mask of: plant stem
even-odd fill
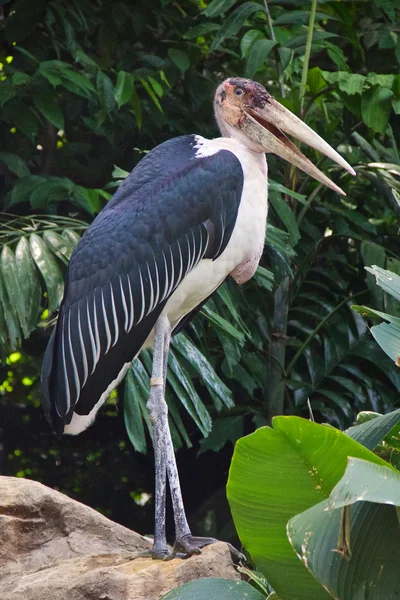
[[[300,99],[300,111],[301,115],[302,115],[308,72],[312,41],[316,10],[317,6],[317,0],[312,0],[311,5],[310,17],[308,29],[306,45],[303,65],[301,82],[300,93],[299,95]]]

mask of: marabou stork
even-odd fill
[[[133,360],[143,348],[153,345],[153,363],[148,406],[152,426],[155,457],[155,534],[152,555],[163,558],[167,553],[165,526],[166,487],[169,480],[175,523],[175,552],[191,555],[216,540],[192,536],[186,519],[164,397],[170,337],[184,326],[230,274],[239,285],[250,279],[255,272],[263,250],[268,209],[266,153],[275,153],[340,194],[345,193],[309,161],[285,134],[289,134],[321,152],[352,174],[353,170],[344,159],[311,129],[274,99],[260,83],[242,78],[229,78],[217,88],[214,101],[215,116],[222,136],[209,141],[198,135],[187,135],[166,141],[149,152],[133,170],[85,233],[72,255],[66,276],[65,291],[58,318],[44,357],[41,380],[44,411],[53,429],[58,433],[78,434],[89,426],[110,392],[121,380]]]

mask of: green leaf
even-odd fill
[[[286,202],[277,194],[270,194],[270,201],[273,207],[285,226],[289,234],[289,241],[290,245],[294,248],[299,240],[300,238],[300,233],[297,224],[294,212],[290,208]]]
[[[278,17],[274,22],[274,26],[279,26],[293,24],[299,24],[308,25],[310,18],[310,12],[305,10],[290,10]],[[319,12],[315,12],[315,21],[334,20],[339,20],[338,18],[332,15],[325,13]]]
[[[385,465],[384,461],[340,431],[296,417],[274,417],[273,428],[264,427],[237,442],[228,479],[228,497],[233,517],[241,542],[252,557],[258,570],[262,571],[279,596],[298,600],[325,599],[330,597],[299,561],[287,538],[286,525],[290,518],[327,498],[346,470],[348,456],[362,458],[378,464]]]
[[[254,276],[257,283],[259,285],[268,291],[272,291],[274,282],[274,274],[269,270],[262,267],[258,266],[256,272]]]
[[[382,324],[373,326],[371,329],[371,333],[376,341],[381,347],[384,352],[395,362],[396,366],[400,367],[400,326],[395,323],[382,323]]]
[[[76,231],[66,228],[62,233],[62,237],[69,241],[74,247],[77,245],[81,238],[81,237]]]
[[[117,81],[116,86],[114,92],[114,97],[118,105],[118,109],[132,98],[134,89],[134,77],[132,74],[125,71],[119,71],[117,77]]]
[[[148,79],[153,88],[153,89],[159,98],[163,97],[164,93],[164,91],[161,85],[157,80],[150,76],[149,75]]]
[[[128,436],[135,450],[144,454],[146,453],[147,448],[145,432],[141,410],[140,411],[139,395],[143,396],[144,402],[147,402],[149,392],[147,388],[144,389],[137,377],[135,377],[132,368],[129,368],[125,380],[124,403],[124,420]]]
[[[43,239],[48,245],[54,253],[59,258],[67,265],[75,246],[69,239],[53,231],[45,231],[43,234]]]
[[[30,171],[25,161],[18,156],[18,155],[6,152],[0,152],[0,162],[3,162],[9,169],[9,170],[20,178],[30,175]]]
[[[209,18],[213,18],[222,14],[231,8],[238,0],[212,0],[205,10],[203,10],[202,13]]]
[[[140,129],[142,124],[142,114],[141,103],[138,94],[137,95],[136,89],[134,89],[131,102],[131,108],[136,120],[138,128]]]
[[[191,365],[199,374],[208,389],[212,390],[221,400],[226,407],[231,408],[234,404],[232,398],[232,393],[228,387],[224,384],[204,355],[200,352],[187,335],[181,333],[173,337],[172,341],[172,345]]]
[[[376,86],[363,92],[361,102],[362,117],[365,124],[377,133],[385,133],[391,110],[391,101],[393,93],[390,89]]]
[[[63,114],[56,100],[54,93],[49,92],[40,90],[33,93],[33,99],[36,106],[39,110],[49,122],[56,126],[58,129],[63,130],[64,128],[64,119]]]
[[[255,41],[252,45],[250,51],[249,56],[246,67],[246,77],[251,78],[264,64],[266,58],[270,52],[277,42],[272,40],[262,39]]]
[[[398,530],[399,524],[394,507],[367,502],[360,502],[344,510],[329,510],[329,499],[290,520],[288,524],[288,535],[299,557],[311,572],[324,586],[331,593],[330,597],[345,600],[359,596],[364,599],[366,592],[370,600],[383,600],[395,598],[400,584],[400,573],[398,567],[400,557],[398,537],[392,533]]]
[[[143,86],[155,105],[161,113],[163,111],[162,107],[157,97],[152,88],[148,83],[147,81],[142,78],[141,77],[140,81]]]
[[[26,237],[22,237],[18,242],[15,253],[15,262],[17,278],[20,288],[21,301],[25,304],[22,313],[23,320],[20,319],[25,338],[36,328],[38,322],[41,304],[42,292],[37,270],[30,251],[29,243]]]
[[[392,467],[374,464],[366,460],[349,457],[347,468],[342,478],[331,492],[328,506],[331,509],[341,508],[360,501],[390,504],[400,506],[400,473]]]
[[[361,590],[368,591],[368,598],[375,599],[395,598],[400,582],[400,574],[398,567],[400,556],[400,547],[398,536],[393,535],[393,529],[398,530],[396,509],[388,504],[400,505],[400,473],[386,465],[373,464],[369,461],[350,457],[344,475],[332,491],[329,499],[291,519],[288,524],[288,536],[300,558],[311,572],[335,598],[345,599],[355,597]]]
[[[243,581],[235,581],[227,579],[226,578],[202,578],[194,580],[176,588],[160,598],[160,600],[265,600],[265,596],[256,590],[249,584]]]
[[[0,259],[1,267],[1,272],[7,295],[9,300],[17,315],[23,332],[26,338],[29,334],[27,322],[26,303],[24,294],[28,291],[25,287],[25,282],[22,282],[22,287],[18,275],[14,252],[6,245],[4,245],[2,250]]]
[[[245,3],[236,8],[228,17],[216,35],[210,47],[210,51],[216,50],[222,43],[226,39],[235,35],[240,29],[246,19],[253,13],[262,9],[260,4],[253,2],[245,2]]]
[[[248,57],[250,49],[252,45],[256,40],[265,39],[263,34],[260,30],[256,29],[251,29],[246,32],[242,37],[240,46],[241,48],[242,58]]]
[[[228,321],[212,310],[211,310],[207,304],[202,307],[201,313],[205,315],[209,321],[237,340],[243,345],[245,341],[245,335],[237,329]]]
[[[230,442],[233,444],[243,435],[244,423],[244,419],[243,415],[235,415],[237,416],[219,417],[213,421],[212,429],[208,437],[200,440],[200,449],[198,453],[199,454],[209,450],[217,452],[224,447],[226,443]]]
[[[9,337],[11,349],[15,350],[20,346],[22,339],[21,332],[17,315],[15,311],[15,306],[10,301],[4,283],[3,278],[0,273],[0,312],[1,316],[0,319],[2,324],[6,324],[7,331],[5,333],[2,328],[0,332],[0,337],[2,344],[6,343]]]
[[[204,22],[206,23],[201,23],[191,28],[186,32],[185,31],[184,37],[189,39],[193,39],[204,36],[220,28],[220,24],[209,22]]]
[[[100,100],[102,106],[107,112],[111,112],[115,108],[114,89],[113,83],[106,73],[100,70],[98,70],[96,78],[96,86],[97,90]]]
[[[395,298],[400,301],[400,276],[393,272],[382,268],[378,266],[374,265],[371,267],[366,267],[366,270],[370,273],[375,276],[376,280],[376,284],[382,288],[385,291],[390,294]]]
[[[61,271],[53,254],[41,237],[33,232],[29,240],[31,253],[34,260],[45,281],[48,297],[48,307],[49,313],[55,312],[58,308],[62,299],[64,290],[64,283]]]
[[[168,55],[169,57],[182,73],[187,71],[190,66],[190,60],[187,54],[178,49],[170,48],[168,50]]]
[[[399,409],[386,415],[380,415],[376,413],[372,413],[376,417],[349,428],[344,433],[370,450],[374,450],[379,443],[383,441],[392,430],[400,421],[400,409]],[[365,413],[360,413],[360,416]]]
[[[172,373],[174,375],[187,394],[186,397],[178,393],[178,397],[190,415],[196,423],[203,435],[206,436],[211,429],[212,423],[209,412],[200,398],[194,386],[192,379],[187,371],[177,358],[173,350],[171,350],[169,354],[169,365],[171,373],[168,379],[172,384],[171,375]]]

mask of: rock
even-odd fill
[[[92,509],[34,481],[9,477],[0,477],[0,600],[157,600],[168,591],[190,580],[202,577],[223,577],[233,579],[239,578],[232,562],[229,550],[224,543],[217,543],[203,549],[202,554],[185,560],[157,561],[142,555],[152,547],[150,540],[111,521]]]

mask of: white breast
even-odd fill
[[[221,256],[214,261],[210,260],[202,260],[189,274],[180,285],[168,301],[164,309],[163,313],[167,315],[172,325],[176,324],[214,291],[230,273],[238,283],[242,283],[248,279],[254,274],[261,256],[264,244],[268,209],[267,166],[265,155],[248,151],[244,145],[232,138],[219,138],[215,140],[207,140],[197,135],[198,148],[196,156],[209,156],[223,149],[228,150],[236,156],[241,164],[244,176],[244,185],[236,223],[230,241]]]

